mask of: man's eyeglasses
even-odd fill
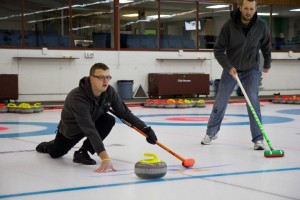
[[[103,76],[101,75],[99,76],[91,75],[101,81],[106,80],[104,79],[111,80],[112,78],[113,77],[109,75],[107,76]]]

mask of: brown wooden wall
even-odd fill
[[[300,5],[300,0],[257,0],[258,4],[277,5],[294,6]],[[240,0],[198,0],[198,2],[213,3],[226,3],[239,4]]]
[[[287,6],[294,5],[300,5],[300,0],[257,0],[258,4],[266,4],[279,5],[283,5]]]

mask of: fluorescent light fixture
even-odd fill
[[[138,13],[135,13],[131,14],[125,14],[121,16],[125,17],[138,17]]]
[[[288,11],[296,12],[300,12],[300,8],[296,9],[294,9]]]
[[[130,14],[125,14],[121,16],[125,17],[138,17],[138,13],[134,13]],[[153,15],[145,17],[148,19],[153,20],[158,18],[158,15]],[[160,18],[167,18],[171,16],[172,15],[160,15]]]
[[[120,0],[119,3],[122,4],[127,3],[131,3],[135,1],[133,0]]]
[[[228,5],[211,5],[213,6],[208,6],[205,8],[216,9],[228,7],[230,6]]]
[[[158,17],[158,15],[150,15],[152,16],[147,16],[147,18],[152,19],[157,19]],[[168,18],[172,15],[160,15],[160,18]]]
[[[269,16],[271,14],[269,13],[256,13],[260,16]],[[279,13],[272,13],[272,17],[274,15],[279,15]]]

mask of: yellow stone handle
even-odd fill
[[[10,103],[6,105],[8,106],[6,107],[16,107],[18,106],[14,103]]]
[[[157,163],[162,161],[160,160],[159,160],[156,154],[152,153],[144,153],[144,156],[153,157],[151,159],[147,159],[141,160],[138,162],[147,163]]]

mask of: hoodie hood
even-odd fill
[[[92,99],[95,99],[95,95],[94,97],[91,86],[89,77],[83,77],[79,82],[79,87],[85,95]]]

